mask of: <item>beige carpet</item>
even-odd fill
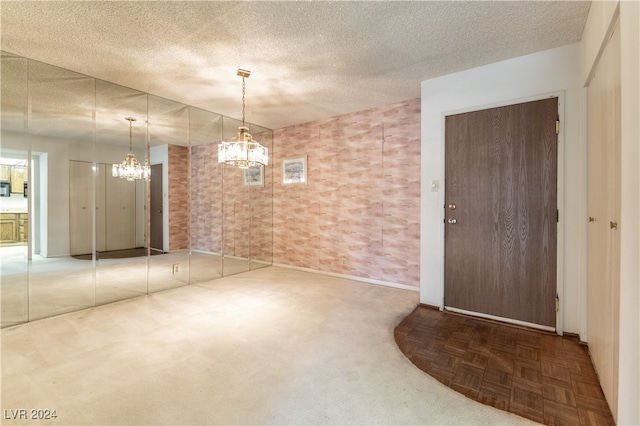
[[[417,369],[398,349],[393,338],[394,327],[418,304],[418,293],[275,267],[271,267],[30,323],[2,330],[2,424],[116,425],[285,424],[532,424],[523,418],[469,400]],[[56,410],[56,420],[10,420],[3,418],[19,409]]]

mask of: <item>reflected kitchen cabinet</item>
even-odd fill
[[[27,176],[26,177],[27,168],[23,166],[13,166],[11,169],[11,192],[14,193],[20,193],[20,194],[24,193],[24,184],[26,180]]]
[[[27,240],[28,236],[28,230],[27,213],[0,213],[0,245],[24,244]]]
[[[7,165],[0,165],[0,181],[9,181],[11,178],[11,167]]]

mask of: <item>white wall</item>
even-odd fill
[[[574,44],[444,76],[422,82],[421,209],[421,303],[442,307],[444,291],[444,138],[444,114],[480,109],[538,98],[550,93],[561,94],[560,110],[561,126],[559,153],[559,176],[558,199],[561,221],[558,225],[558,250],[563,263],[558,264],[561,309],[558,327],[568,332],[581,333],[583,297],[585,293],[586,221],[580,219],[586,217],[586,150],[584,128],[584,91],[580,85],[579,44]],[[431,192],[431,180],[440,181],[440,191]]]
[[[95,157],[98,162],[110,164],[121,162],[128,152],[128,147],[103,144],[94,144],[92,140],[86,141],[73,141],[35,135],[30,135],[29,139],[33,157],[47,160],[36,162],[39,167],[47,167],[41,171],[40,182],[40,230],[34,234],[39,236],[40,240],[36,245],[42,255],[46,257],[68,256],[70,252],[69,243],[69,160],[92,162]],[[2,149],[20,149],[26,152],[27,146],[19,135],[12,135],[7,132],[3,134]],[[143,213],[137,220],[141,222],[136,225],[138,242],[143,240],[145,226]],[[141,193],[141,199],[137,201],[138,205],[144,205],[144,188],[138,184],[136,194]],[[137,159],[144,158],[146,154],[143,149],[134,149]],[[46,220],[47,227],[42,226]]]
[[[581,82],[587,86],[608,38],[619,17],[621,44],[621,172],[620,263],[620,312],[611,314],[619,316],[619,336],[610,336],[612,344],[618,339],[619,351],[617,378],[618,386],[618,407],[611,407],[618,424],[640,425],[640,214],[640,82],[640,3],[635,1],[593,2],[584,32],[581,47]]]

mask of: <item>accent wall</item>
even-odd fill
[[[273,259],[274,264],[347,276],[385,284],[417,289],[419,285],[420,265],[420,99],[414,99],[386,106],[274,130],[273,169],[274,212]],[[282,184],[282,160],[292,158],[307,158],[307,183]]]

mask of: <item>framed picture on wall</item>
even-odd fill
[[[252,166],[243,170],[243,179],[244,185],[251,186],[264,186],[264,175],[263,166]]]
[[[295,158],[284,159],[282,165],[282,184],[307,184],[307,157],[305,156]]]

